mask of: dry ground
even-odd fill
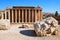
[[[34,33],[33,28],[17,28],[21,25],[15,26],[17,25],[11,25],[11,28],[8,30],[0,30],[0,40],[60,40],[60,37],[55,36],[47,37],[37,37]]]

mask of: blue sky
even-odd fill
[[[60,0],[0,0],[0,10],[3,10],[8,7],[10,8],[14,6],[36,6],[37,8],[38,4],[41,8],[42,6],[43,12],[53,12],[58,11],[60,14]]]

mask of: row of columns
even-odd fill
[[[33,16],[35,16],[34,18],[36,19],[34,19],[36,23],[37,19],[37,10],[35,10],[35,13],[33,9],[32,11],[32,22],[30,22],[30,17],[31,13],[29,8],[28,11],[29,9],[28,13],[29,11],[29,22],[26,21],[28,20],[27,17],[28,12],[27,14],[27,9],[25,9],[25,19],[24,18],[24,10],[22,8],[22,22],[20,22],[20,14],[21,12],[19,8],[17,13],[17,8],[16,10],[15,8],[15,19],[14,18],[14,13],[12,8],[11,12],[12,10],[12,23],[17,23],[18,23],[17,20],[18,20],[17,17],[18,15],[16,14],[19,13],[19,23],[23,23],[24,23],[24,19],[25,21],[25,23],[31,23],[35,22],[33,20]],[[8,16],[9,20],[11,20],[10,17],[10,10],[6,11],[5,12],[5,19],[7,19],[7,14],[6,16],[7,12],[8,12],[8,14],[9,18]],[[39,11],[38,9],[39,17],[41,17],[40,13],[40,9]],[[3,15],[2,13],[2,17],[3,19]],[[15,20],[16,21],[15,22],[13,21]],[[36,15],[34,15],[34,14],[35,14]],[[40,18],[39,19],[40,21]]]

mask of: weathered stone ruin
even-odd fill
[[[4,30],[9,29],[10,25],[10,21],[7,19],[0,19],[0,30]]]
[[[39,36],[49,36],[54,35],[58,35],[58,21],[52,17],[49,17],[45,19],[39,22],[39,21],[34,23],[34,29],[38,37]]]

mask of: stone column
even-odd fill
[[[20,22],[20,8],[19,10],[19,24]]]
[[[17,23],[17,10],[15,8],[15,23]]]
[[[23,8],[22,10],[22,24],[23,22]]]
[[[9,16],[8,14],[9,17],[9,21],[10,19],[10,9],[9,12]]]
[[[40,10],[38,10],[39,14],[39,22],[41,18],[40,17]]]
[[[2,11],[1,15],[2,13],[2,19],[4,19],[4,13]]]
[[[13,8],[12,11],[12,23],[14,23],[13,14]]]
[[[25,21],[27,24],[27,9],[25,9]]]
[[[35,23],[37,20],[37,10],[35,8]]]
[[[32,24],[33,22],[33,9],[32,11]]]
[[[23,24],[24,22],[24,9],[23,11]]]
[[[40,22],[42,19],[42,10],[40,10]]]
[[[6,12],[5,10],[5,12],[5,19],[7,19],[6,15],[7,17]]]
[[[29,10],[29,24],[30,22],[30,8]]]

